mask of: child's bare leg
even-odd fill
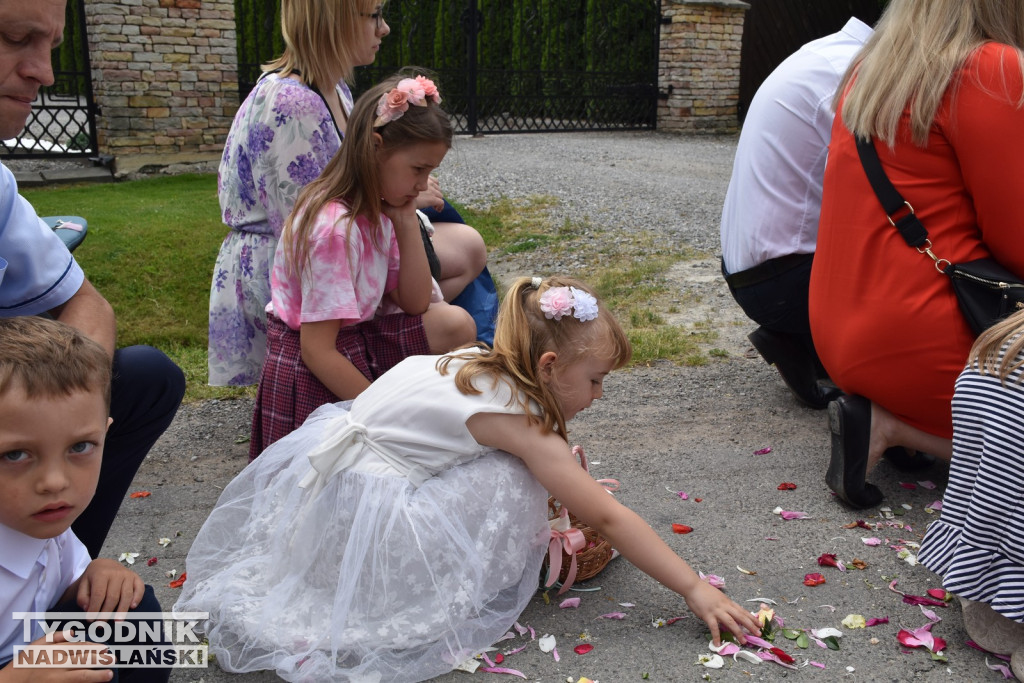
[[[432,238],[433,246],[441,265],[441,275],[439,282],[445,300],[450,301],[456,297],[480,274],[487,262],[487,250],[482,236],[471,226],[459,223],[438,222],[433,224],[435,232]]]
[[[476,325],[472,317],[464,309],[441,302],[432,303],[422,317],[424,327],[431,353],[438,354],[445,353],[459,347],[472,342],[476,339]]]

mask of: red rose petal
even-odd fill
[[[771,647],[770,651],[778,657],[782,661],[787,664],[792,664],[796,661],[794,658],[784,651],[777,647]]]
[[[818,573],[811,573],[805,575],[803,583],[808,586],[815,586],[826,583],[826,579],[822,574]]]
[[[826,566],[837,567],[838,563],[836,555],[831,553],[824,553],[816,559],[820,566]]]
[[[777,486],[778,490],[795,490],[797,487],[796,483],[784,482]]]
[[[583,655],[588,653],[593,650],[593,645],[586,643],[578,645],[574,648],[574,652],[579,655]]]
[[[130,498],[134,499],[141,498],[149,497],[152,493],[148,491],[137,491],[130,494]]]
[[[151,557],[147,562],[147,566],[151,566],[155,565],[158,561],[159,560],[155,557]]]
[[[184,571],[180,576],[180,577],[174,580],[169,583],[169,587],[174,588],[179,588],[186,582],[187,575]]]
[[[698,503],[702,502],[703,499],[701,498],[694,498],[694,500],[697,504]]]
[[[503,663],[504,659],[504,655],[500,653],[497,653],[494,658],[494,663],[499,664]]]
[[[693,531],[692,527],[683,524],[673,523],[672,526],[672,530],[677,534],[687,534]]]

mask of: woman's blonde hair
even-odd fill
[[[539,374],[539,361],[542,354],[551,350],[558,355],[557,363],[564,367],[586,356],[610,360],[614,369],[627,365],[631,357],[631,346],[622,328],[614,317],[598,299],[598,318],[582,322],[571,315],[563,315],[560,320],[548,319],[541,310],[539,300],[544,291],[553,287],[571,287],[594,294],[590,287],[575,279],[557,276],[542,280],[538,287],[531,278],[519,278],[506,294],[497,317],[493,348],[483,354],[475,353],[455,354],[442,358],[438,364],[442,374],[446,373],[448,364],[452,357],[467,360],[455,375],[456,385],[463,394],[479,394],[473,383],[479,376],[489,377],[495,382],[507,377],[514,383],[513,401],[520,405],[531,421],[539,421],[544,432],[556,431],[567,440],[564,416],[560,404]],[[541,415],[534,415],[529,402],[535,402],[541,409]]]
[[[1019,310],[986,330],[978,337],[971,349],[968,359],[968,365],[977,363],[980,373],[999,377],[1003,385],[1012,373],[1024,365],[1024,310]],[[1018,378],[1018,383],[1024,382],[1024,376]]]
[[[848,69],[837,91],[836,102],[843,98],[842,117],[847,128],[860,138],[877,137],[894,146],[900,119],[909,106],[912,140],[916,145],[924,146],[941,101],[948,88],[957,86],[958,71],[973,52],[987,42],[1003,43],[1016,49],[1019,67],[1024,72],[1024,0],[891,0],[872,35]],[[1020,106],[1024,105],[1024,92],[1005,93]]]
[[[357,65],[354,49],[361,41],[362,22],[367,20],[364,15],[372,13],[379,3],[374,0],[281,0],[281,29],[285,44],[283,55],[261,66],[264,72],[277,72],[287,75],[295,72],[307,86],[333,87],[333,80],[340,76],[350,83],[353,82],[354,69]]]
[[[330,202],[341,201],[348,207],[348,215],[366,217],[374,231],[373,239],[378,248],[382,248],[377,239],[380,229],[382,179],[379,172],[379,154],[387,155],[400,148],[420,143],[442,142],[447,148],[451,147],[453,132],[449,116],[430,98],[426,98],[426,106],[412,106],[399,118],[374,128],[378,102],[404,78],[410,78],[417,70],[409,68],[390,77],[367,91],[356,101],[349,119],[347,133],[340,150],[326,166],[320,176],[301,191],[280,237],[284,242],[285,266],[291,273],[298,274],[307,260],[310,237],[320,211]],[[380,150],[375,143],[375,133],[381,137]]]

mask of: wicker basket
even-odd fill
[[[583,581],[594,577],[609,563],[613,555],[613,550],[609,542],[599,535],[597,531],[577,518],[570,511],[566,511],[569,518],[570,526],[581,531],[585,540],[585,547],[575,553],[577,570],[574,581]],[[561,565],[558,579],[563,585],[562,592],[569,587],[564,585],[571,570],[571,556],[563,548]],[[549,520],[556,520],[563,512],[561,504],[553,497],[548,498]],[[582,467],[589,472],[588,462],[582,448],[574,445],[573,453],[579,460]],[[546,556],[543,571],[547,577],[550,560]]]
[[[609,542],[601,536],[591,527],[579,520],[570,511],[569,516],[572,527],[580,530],[584,535],[586,543],[585,547],[576,553],[577,571],[575,581],[584,581],[597,575],[609,562],[612,558],[613,550]],[[563,549],[561,567],[558,578],[559,582],[564,583],[569,575],[572,557]],[[561,505],[553,497],[549,497],[548,504],[550,520],[558,517],[561,511]],[[545,559],[544,570],[546,574],[549,561]]]

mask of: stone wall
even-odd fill
[[[234,6],[232,0],[85,0],[85,9],[95,100],[100,112],[97,120],[99,151],[117,158],[144,155],[167,159],[167,164],[183,157],[219,156],[238,104]]]
[[[744,16],[750,4],[737,0],[662,0],[662,23],[659,68],[659,91],[663,94],[658,109],[657,129],[667,131],[707,134],[735,133],[738,128],[737,110],[740,74],[740,62]]]

